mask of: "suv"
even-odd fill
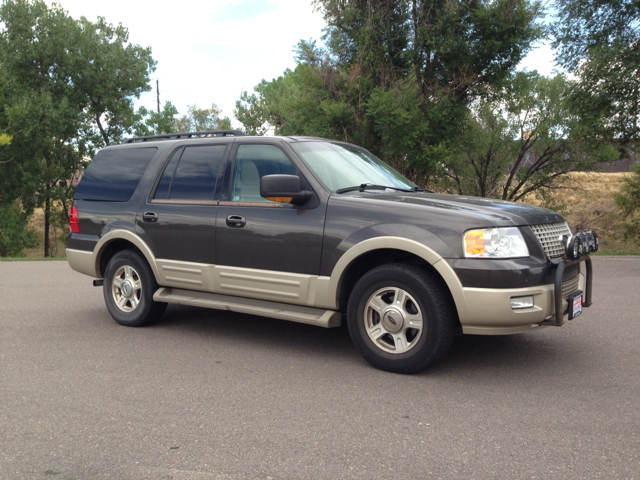
[[[369,363],[380,369],[402,373],[419,372],[445,355],[457,333],[488,335],[513,334],[548,325],[561,326],[591,304],[591,262],[588,254],[598,248],[594,231],[573,236],[566,221],[556,212],[526,204],[427,192],[360,147],[343,142],[307,137],[251,137],[232,130],[141,137],[100,150],[90,163],[74,195],[66,253],[71,268],[97,279],[93,285],[102,286],[107,309],[118,323],[135,328],[159,319],[169,302],[246,313],[326,327],[338,327],[345,316],[353,343]],[[586,262],[585,275],[581,273],[580,262]]]

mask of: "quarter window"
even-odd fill
[[[157,148],[107,148],[98,152],[87,168],[74,194],[74,200],[88,200],[126,202],[131,198],[151,160],[157,152]]]

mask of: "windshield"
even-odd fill
[[[416,185],[376,157],[365,151],[352,147],[324,142],[302,142],[289,144],[328,189],[333,192],[341,189],[364,184],[371,184],[410,189],[417,186]]]

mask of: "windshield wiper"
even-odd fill
[[[415,192],[424,191],[419,187],[415,187],[411,189],[395,187],[393,186],[378,185],[370,183],[364,183],[358,186],[348,187],[336,190],[337,194],[345,193],[353,191],[364,191],[367,189],[390,189],[403,192]]]

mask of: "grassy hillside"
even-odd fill
[[[601,240],[601,250],[619,252],[636,252],[640,250],[640,246],[630,244],[622,238],[621,220],[618,216],[613,194],[620,190],[625,176],[632,175],[629,173],[595,173],[575,172],[563,183],[562,187],[555,190],[552,195],[553,200],[568,221],[573,232],[595,229]],[[527,199],[528,203],[540,204],[540,199],[532,196]]]

